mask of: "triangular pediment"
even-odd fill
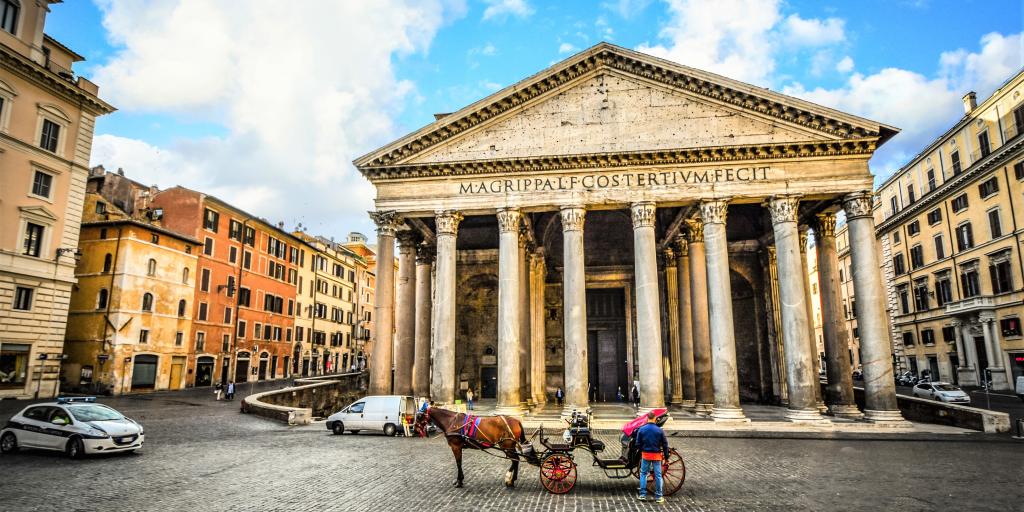
[[[54,222],[58,220],[58,217],[48,209],[42,206],[23,206],[18,208],[22,215],[28,217],[35,217],[36,219]]]
[[[602,42],[545,70],[497,92],[356,160],[355,165],[369,177],[396,167],[443,165],[453,162],[510,161],[576,155],[603,155],[722,147],[731,150],[777,151],[767,148],[796,143],[836,143],[846,141],[870,141],[872,148],[898,132],[892,127],[747,84]]]

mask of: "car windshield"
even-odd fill
[[[123,415],[108,407],[100,405],[81,405],[68,408],[76,420],[85,422],[96,421],[110,421],[123,419]]]
[[[953,385],[947,384],[941,384],[939,385],[935,385],[935,388],[940,391],[959,391],[961,390],[957,387]]]

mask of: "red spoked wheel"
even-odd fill
[[[540,466],[540,479],[543,486],[549,493],[558,494],[564,494],[570,491],[574,488],[577,477],[577,465],[567,454],[561,453],[553,453],[543,459]]]
[[[686,470],[685,463],[681,455],[674,449],[670,449],[669,458],[662,463],[663,495],[668,496],[672,495],[680,489],[685,481],[686,475]],[[648,492],[651,493],[655,492],[655,484],[653,476],[649,476],[647,484]],[[640,468],[638,463],[632,470],[632,475],[639,480],[640,474]]]

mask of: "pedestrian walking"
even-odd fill
[[[232,381],[228,383],[226,393],[227,400],[233,400],[235,392],[235,383]]]
[[[223,383],[221,382],[217,382],[215,386],[215,393],[216,401],[220,401],[222,399],[223,387]]]
[[[474,410],[474,391],[470,388],[466,390],[467,409],[470,411]]]
[[[624,400],[624,396],[620,386],[618,386],[617,389],[616,395],[616,399],[618,402],[622,402]]]
[[[658,503],[665,503],[662,494],[663,487],[662,470],[662,461],[668,459],[669,449],[667,438],[663,430],[656,424],[654,411],[647,413],[647,423],[637,431],[637,445],[641,452],[641,464],[638,501],[647,501],[647,480],[648,474],[653,473],[655,484],[655,492],[654,501]]]
[[[555,396],[557,401],[557,406],[561,406],[563,405],[564,393],[561,387],[556,388]]]
[[[631,391],[631,396],[634,406],[638,408],[640,404],[640,394],[638,389],[636,385],[634,385]]]

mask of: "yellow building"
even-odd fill
[[[83,392],[119,394],[132,391],[148,390],[181,389],[185,388],[196,274],[197,258],[200,242],[149,222],[160,213],[143,210],[140,215],[130,216],[101,194],[90,191],[86,196],[80,243],[81,255],[75,273],[78,282],[72,294],[64,351],[66,358],[63,370],[64,388]]]
[[[95,117],[115,110],[98,97],[98,86],[81,77],[76,78],[71,65],[84,59],[43,32],[45,17],[54,1],[4,2],[4,15],[0,22],[0,201],[0,379],[0,398],[14,397],[53,396],[59,392],[59,370],[69,300],[74,279],[75,259]]]
[[[344,246],[362,259],[357,260],[356,280],[356,288],[357,292],[356,305],[357,320],[354,329],[356,340],[356,352],[357,366],[361,369],[367,367],[369,355],[372,350],[372,344],[375,337],[375,327],[374,310],[376,302],[376,246],[369,245],[366,237],[362,233],[351,232]],[[397,259],[395,259],[395,268],[397,273]]]
[[[875,211],[879,249],[892,274],[890,285],[894,304],[893,325],[911,371],[967,386],[982,385],[986,370],[994,390],[1010,389],[1016,377],[1024,375],[1024,338],[1020,324],[1024,313],[1024,261],[1021,254],[1024,231],[1024,94],[1024,72],[1010,79],[979,105],[973,92],[964,97],[965,116],[880,186]]]
[[[355,364],[358,353],[355,328],[358,294],[356,289],[358,270],[367,266],[364,259],[342,245],[327,239],[296,231],[292,235],[306,243],[305,251],[310,255],[300,266],[296,300],[295,319],[296,332],[293,359],[293,373],[304,376],[347,371]]]

